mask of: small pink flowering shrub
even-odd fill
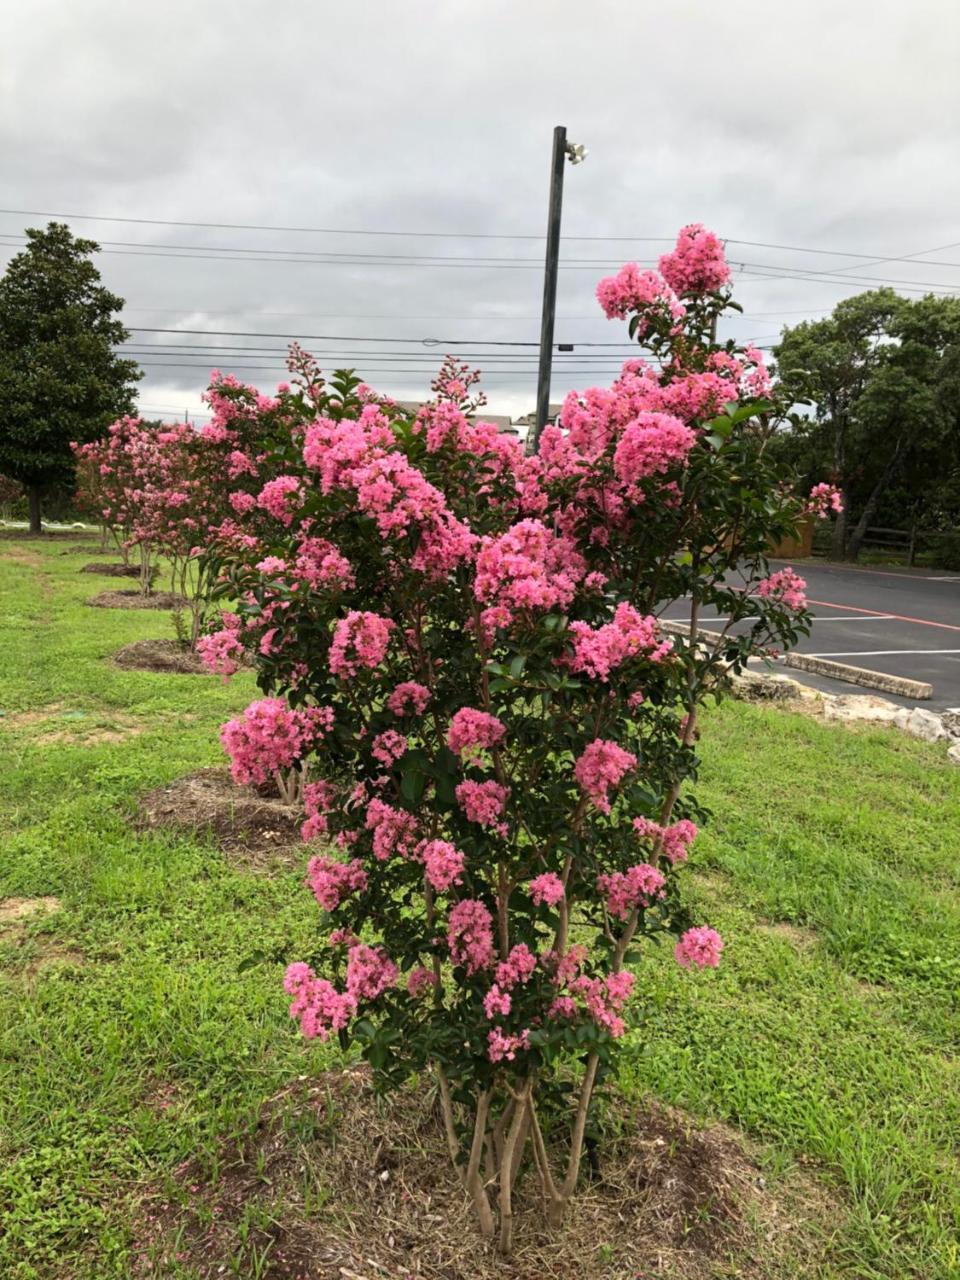
[[[645,940],[671,936],[682,967],[715,968],[724,944],[712,928],[688,917],[679,883],[701,816],[694,797],[698,709],[728,665],[737,671],[758,648],[790,645],[806,624],[799,582],[785,570],[769,574],[765,548],[794,530],[805,506],[776,472],[764,444],[778,424],[760,354],[712,340],[729,276],[717,238],[691,226],[656,274],[627,269],[598,290],[608,314],[626,316],[660,363],[629,360],[613,386],[571,394],[535,456],[473,415],[474,374],[448,361],[434,386],[436,398],[412,417],[344,373],[328,384],[299,352],[297,390],[281,392],[286,423],[246,388],[231,391],[231,416],[265,417],[254,480],[236,467],[254,502],[237,502],[214,540],[210,560],[237,609],[203,647],[212,666],[227,673],[241,647],[256,665],[263,698],[223,731],[236,778],[253,780],[289,766],[300,774],[306,840],[318,841],[306,878],[323,914],[317,947],[289,967],[285,985],[304,1036],[358,1044],[383,1088],[428,1069],[435,1073],[452,1158],[485,1231],[511,1247],[513,1179],[529,1145],[553,1224],[575,1191],[590,1107],[640,1004],[630,966],[643,960]],[[730,620],[706,642],[698,631],[701,612]],[[690,634],[670,634],[658,619],[683,609]]]

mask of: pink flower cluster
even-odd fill
[[[423,863],[426,878],[431,887],[438,892],[445,892],[455,885],[461,883],[465,860],[464,854],[451,843],[440,838],[423,842],[417,846],[416,855]]]
[[[334,911],[347,896],[367,890],[368,876],[360,861],[355,859],[345,865],[321,854],[310,858],[307,870],[307,881],[318,903],[328,912]]]
[[[298,478],[290,475],[281,475],[264,485],[257,497],[257,505],[267,512],[287,527],[292,524],[296,508],[301,504],[303,495]]]
[[[378,861],[385,861],[395,854],[405,857],[412,856],[418,833],[416,821],[413,815],[404,810],[394,808],[385,802],[375,798],[366,807],[365,828],[373,832],[373,854]]]
[[[714,292],[729,282],[731,273],[725,258],[723,244],[716,235],[701,224],[688,224],[679,232],[675,250],[660,257],[658,265],[661,274],[678,296]]]
[[[686,312],[669,283],[653,270],[641,270],[636,263],[627,263],[616,276],[603,278],[596,288],[596,297],[608,319],[624,319],[631,313],[658,313],[675,323],[681,320]],[[644,323],[639,330],[641,337],[648,329]]]
[[[299,1020],[302,1034],[309,1039],[317,1037],[325,1041],[331,1031],[336,1032],[348,1026],[357,1009],[357,1002],[351,994],[338,992],[328,980],[316,977],[311,967],[302,962],[295,962],[287,968],[283,984],[286,992],[293,997],[289,1012],[291,1017]]]
[[[253,702],[245,710],[242,718],[229,721],[221,728],[220,740],[231,761],[231,774],[238,784],[263,784],[278,770],[291,767],[313,748],[332,726],[334,713],[328,708],[308,708],[293,711],[283,699],[268,698]]]
[[[675,946],[674,953],[677,962],[683,967],[695,966],[699,968],[709,967],[718,968],[721,953],[724,947],[722,937],[712,928],[703,926],[692,928],[686,931]]]
[[[346,985],[348,994],[357,1002],[361,1000],[374,1000],[386,990],[396,984],[398,973],[397,967],[381,949],[358,943],[349,948],[346,972]]]
[[[823,482],[812,487],[809,497],[806,510],[808,514],[824,519],[831,511],[839,515],[843,510],[842,495],[835,485]]]
[[[498,537],[483,537],[477,558],[474,590],[477,600],[504,611],[495,620],[501,626],[516,610],[562,608],[570,603],[586,570],[585,562],[572,541],[556,534],[538,520],[526,518]]]
[[[328,829],[327,815],[335,799],[336,791],[332,784],[325,781],[316,781],[304,785],[303,792],[304,808],[308,819],[301,825],[301,838],[307,842],[327,833]]]
[[[559,876],[554,873],[546,872],[536,877],[529,882],[527,887],[531,898],[535,905],[543,905],[556,906],[565,898],[565,891],[563,883]]]
[[[386,768],[390,768],[396,760],[400,759],[408,749],[408,739],[394,730],[387,730],[373,738],[371,746],[371,755]]]
[[[387,706],[394,715],[401,717],[406,714],[422,715],[431,697],[430,690],[424,685],[408,680],[397,685],[387,699]]]
[[[447,941],[453,963],[465,967],[468,975],[489,968],[494,958],[494,947],[491,914],[481,901],[473,899],[463,899],[452,907],[448,916]]]
[[[642,654],[649,662],[659,662],[669,654],[672,648],[672,640],[661,636],[657,620],[652,616],[642,617],[630,604],[623,602],[617,608],[612,621],[595,629],[583,622],[572,622],[569,629],[574,639],[574,652],[570,665],[573,671],[584,672],[606,682],[611,672],[629,658]]]
[[[467,752],[472,754],[479,750],[494,748],[502,742],[506,732],[506,727],[497,717],[474,708],[462,707],[452,717],[448,728],[446,741],[450,749],[459,754]]]
[[[640,498],[640,491],[636,488],[641,480],[666,472],[672,467],[682,465],[696,442],[695,433],[676,417],[670,414],[654,412],[642,412],[623,431],[614,453],[614,468],[618,477],[628,488],[632,496]]]
[[[392,620],[372,612],[352,610],[335,625],[329,653],[329,664],[331,672],[338,677],[347,678],[356,676],[361,669],[375,669],[383,662],[389,646],[390,636],[396,625]]]
[[[589,744],[575,762],[574,773],[581,788],[601,812],[609,814],[611,807],[609,793],[637,763],[636,756],[620,747],[617,743],[597,738]]]
[[[236,628],[225,628],[215,632],[202,636],[197,640],[196,650],[203,664],[213,673],[220,674],[227,678],[238,670],[244,654],[244,648]]]
[[[625,872],[615,872],[597,876],[597,890],[605,895],[607,909],[613,917],[626,921],[634,909],[649,907],[655,899],[663,895],[665,876],[650,864],[638,864],[631,867]]]
[[[481,782],[467,780],[457,785],[455,793],[458,802],[469,820],[486,827],[504,828],[500,833],[505,835],[506,827],[498,822],[510,793],[510,789],[492,780]]]
[[[641,839],[651,840],[656,851],[663,854],[672,865],[685,861],[688,856],[690,846],[696,837],[698,832],[696,825],[688,819],[682,819],[669,826],[665,827],[654,821],[643,817],[633,818],[633,828]]]
[[[807,584],[792,568],[787,567],[774,573],[757,584],[757,594],[764,598],[781,602],[787,608],[793,610],[803,609],[806,604],[805,588]]]
[[[493,1027],[488,1034],[488,1057],[491,1062],[496,1063],[503,1061],[513,1061],[519,1051],[529,1049],[529,1029],[525,1029],[517,1034],[508,1034],[498,1027]]]
[[[577,972],[583,953],[582,949],[571,949],[559,964],[554,980],[559,987],[565,984],[564,990],[555,998],[548,1011],[548,1016],[552,1018],[574,1019],[583,1010],[594,1023],[614,1038],[621,1037],[626,1029],[621,1013],[633,990],[634,975],[626,970],[615,971],[605,978],[591,977]]]

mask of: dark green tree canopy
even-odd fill
[[[833,555],[839,559],[856,557],[869,524],[949,529],[960,513],[960,298],[931,296],[911,301],[886,288],[841,301],[830,316],[785,330],[775,352],[780,383],[799,401],[808,401],[812,411],[780,445],[805,472],[811,482],[829,478],[843,490],[845,510],[834,526]]]
[[[74,237],[67,225],[51,222],[45,230],[27,229],[28,246],[11,260],[0,283],[0,472],[23,482],[31,496],[31,528],[39,532],[40,494],[48,486],[69,481],[74,467],[69,443],[95,439],[113,419],[134,409],[134,382],[141,376],[135,361],[120,358],[114,349],[129,336],[118,317],[124,301],[104,287],[91,256],[99,248],[95,242]]]

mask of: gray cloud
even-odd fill
[[[730,238],[903,257],[960,241],[960,171],[955,163],[960,112],[955,69],[960,63],[960,14],[953,0],[779,4],[680,0],[655,7],[613,0],[482,0],[333,3],[171,0],[162,6],[120,5],[113,0],[18,0],[0,16],[0,142],[5,160],[4,207],[193,221],[538,235],[544,227],[550,132],[559,121],[591,149],[586,165],[567,172],[564,225],[567,235],[669,237],[686,221],[701,220]],[[541,284],[538,240],[402,239],[76,221],[73,228],[104,242],[389,254],[503,257],[513,265],[450,266],[275,262],[141,257],[119,248],[100,259],[106,281],[127,299],[130,326],[440,339],[536,341]],[[960,288],[960,268],[827,257],[730,243],[744,316],[729,331],[762,339],[868,285],[860,280],[797,279],[798,269]],[[565,241],[564,260],[590,259],[591,266],[561,272],[558,337],[581,344],[625,339],[623,327],[603,321],[592,297],[597,278],[628,258],[653,259],[667,244]],[[142,388],[143,406],[197,407],[206,367],[172,367],[181,356],[156,350]],[[492,410],[520,412],[533,405],[532,348],[515,348],[522,361],[483,355]],[[356,356],[353,362],[380,388],[407,398],[425,391],[430,365],[396,358]],[[610,379],[611,351],[578,348],[570,367],[595,373],[557,373],[553,392]],[[268,386],[283,374],[279,363],[241,375]],[[2,215],[0,227],[9,236],[43,220]],[[321,350],[377,351],[380,344],[311,342]],[[134,334],[138,346],[176,343],[173,335]],[[281,338],[208,340],[279,348]],[[926,256],[960,263],[960,246]],[[231,369],[238,359],[229,352],[209,361]]]

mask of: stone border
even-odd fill
[[[792,668],[866,687],[879,689],[884,692],[917,700],[926,700],[932,697],[932,684],[863,668],[793,651],[786,655],[785,665]]]

